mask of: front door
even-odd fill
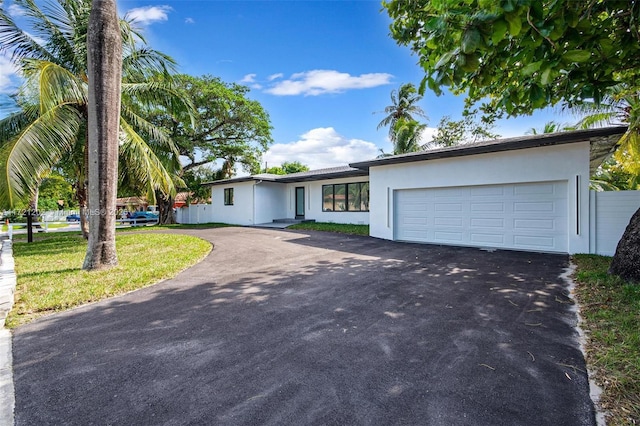
[[[305,213],[305,207],[304,209],[305,201],[305,187],[295,187],[295,219],[304,219]]]

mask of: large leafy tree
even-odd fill
[[[216,77],[208,76],[195,77],[186,75],[178,75],[173,78],[175,83],[190,101],[196,111],[195,124],[192,126],[192,117],[185,113],[169,115],[158,111],[153,118],[154,122],[170,129],[172,139],[184,161],[183,167],[185,171],[220,160],[226,160],[231,166],[238,163],[251,172],[259,170],[261,156],[272,142],[270,117],[260,103],[248,97],[249,88],[235,83],[226,83]]]
[[[500,136],[492,132],[493,124],[481,120],[476,122],[475,114],[467,114],[459,120],[452,120],[450,116],[443,116],[438,124],[436,133],[427,145],[433,147],[449,147],[467,143],[472,143],[484,140],[496,139]]]
[[[270,117],[260,103],[248,97],[249,88],[238,84],[226,83],[216,77],[206,75],[199,77],[184,75],[178,75],[173,78],[176,85],[193,106],[195,111],[195,120],[186,110],[179,114],[169,113],[165,110],[150,111],[150,121],[169,130],[171,138],[175,143],[182,161],[182,170],[179,176],[188,176],[191,171],[218,161],[222,161],[221,171],[217,174],[222,178],[233,177],[236,165],[240,165],[249,173],[259,173],[261,156],[272,142]],[[168,223],[174,220],[170,213],[173,202],[171,194],[159,194],[158,203],[162,223]]]
[[[392,20],[391,35],[399,44],[409,46],[418,56],[419,65],[426,71],[420,90],[427,87],[439,94],[444,86],[458,94],[465,94],[468,109],[480,102],[482,111],[490,117],[529,114],[536,109],[559,104],[571,107],[590,100],[599,106],[605,94],[613,87],[622,84],[627,95],[638,95],[640,89],[640,0],[589,0],[585,1],[489,0],[444,1],[390,0],[382,2]],[[632,219],[620,242],[612,263],[611,272],[640,282],[640,209]],[[636,116],[629,123],[629,134],[640,132],[640,117]]]
[[[90,206],[88,244],[83,269],[93,270],[111,267],[118,265],[115,238],[116,199],[117,190],[119,126],[121,95],[122,63],[122,42],[115,0],[93,0],[89,20],[87,39],[88,65],[88,170],[89,208]]]
[[[385,107],[384,112],[386,115],[378,124],[377,129],[389,126],[389,138],[394,145],[397,138],[397,128],[396,123],[400,120],[404,120],[405,123],[416,121],[415,116],[426,118],[426,115],[418,104],[422,97],[418,92],[417,88],[411,83],[405,83],[400,86],[398,90],[392,90],[391,95],[391,105]]]
[[[279,175],[283,175],[302,172],[308,171],[310,170],[308,166],[298,161],[293,161],[291,162],[283,162],[281,166],[277,166],[271,167],[266,169],[266,173],[274,174]]]
[[[0,8],[0,51],[9,54],[12,60],[22,71],[24,83],[16,97],[20,110],[0,121],[0,174],[0,204],[9,207],[33,194],[39,182],[53,166],[64,160],[66,170],[74,175],[76,195],[82,214],[84,234],[88,237],[88,228],[84,220],[87,207],[87,192],[88,90],[87,31],[91,0],[59,0],[46,3],[41,10],[33,0],[15,0],[14,4],[22,8],[26,17],[26,28],[20,28],[12,19],[5,8]],[[169,74],[174,65],[171,58],[146,46],[144,38],[129,19],[120,19],[119,24],[122,40],[122,99],[119,122],[120,178],[138,182],[152,198],[156,189],[170,194],[176,192],[172,177],[159,156],[158,152],[177,152],[166,133],[143,118],[139,111],[160,105],[167,110],[186,110],[186,105],[172,86]]]

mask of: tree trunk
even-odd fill
[[[640,283],[640,209],[638,209],[631,219],[625,231],[618,244],[608,272],[619,276],[628,281]]]
[[[87,199],[86,184],[78,182],[76,189],[76,198],[79,204],[80,226],[83,238],[88,240],[89,234],[88,211]]]
[[[115,0],[93,0],[90,13],[87,39],[88,61],[88,85],[89,89],[88,106],[88,122],[89,136],[88,140],[89,222],[89,239],[83,269],[90,270],[112,267],[118,264],[115,241],[115,233],[118,155],[118,140],[121,94],[122,56],[122,43],[119,22]]]
[[[158,224],[164,225],[175,224],[177,223],[173,210],[174,198],[170,196],[166,196],[159,191],[156,191],[156,200],[158,211],[159,216],[158,220]]]

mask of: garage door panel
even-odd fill
[[[453,226],[462,227],[463,225],[463,219],[461,218],[443,217],[435,217],[434,220],[434,224],[435,226],[444,227],[449,227]]]
[[[480,197],[495,196],[502,197],[505,192],[505,188],[501,186],[481,186],[477,187],[470,187],[469,194],[473,197]]]
[[[492,228],[504,228],[505,224],[505,220],[502,218],[471,218],[470,223],[471,227]]]
[[[433,197],[437,199],[445,198],[449,198],[464,197],[465,193],[464,187],[453,187],[451,188],[442,188],[438,191],[432,194]]]
[[[568,243],[568,225],[567,182],[545,182],[539,183],[494,185],[448,188],[435,188],[395,191],[395,238],[400,240],[436,243],[559,252],[566,252]]]
[[[474,202],[470,204],[470,210],[473,212],[492,212],[501,213],[505,211],[505,204],[502,202]]]
[[[556,193],[556,185],[553,183],[536,183],[534,184],[523,184],[514,187],[514,195],[520,195],[529,196],[537,194],[550,195]]]
[[[425,217],[405,217],[403,221],[404,225],[426,225],[427,223],[427,218]]]
[[[459,243],[464,241],[463,234],[462,232],[457,232],[437,230],[434,233],[435,240],[443,242],[448,242]]]
[[[549,230],[551,231],[557,229],[556,225],[556,221],[552,219],[515,219],[514,222],[514,229],[519,230],[530,230],[535,232],[539,230]]]
[[[470,239],[472,242],[486,244],[496,244],[501,246],[505,244],[505,235],[501,234],[475,233],[473,231],[470,235]]]
[[[434,208],[436,212],[462,212],[463,210],[463,203],[459,202],[457,203],[436,203],[434,204]]]
[[[556,207],[556,202],[515,202],[514,205],[514,211],[519,212],[554,212]]]

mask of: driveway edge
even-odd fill
[[[14,389],[12,363],[12,335],[10,330],[4,328],[6,317],[14,304],[14,293],[16,285],[16,278],[12,248],[12,242],[9,240],[5,240],[0,243],[0,425],[5,426],[14,425],[14,419],[15,397]]]
[[[594,373],[589,367],[587,361],[586,346],[587,340],[585,331],[581,327],[583,320],[579,303],[575,295],[575,290],[576,284],[573,278],[575,271],[577,267],[574,263],[570,262],[569,267],[565,269],[564,273],[559,276],[569,285],[569,296],[573,302],[573,307],[577,317],[576,329],[579,335],[579,348],[583,355],[587,369],[587,375],[590,392],[590,396],[594,406],[596,421],[598,426],[606,426],[605,414],[602,410],[600,404],[600,397],[602,393],[602,389],[593,381]]]

